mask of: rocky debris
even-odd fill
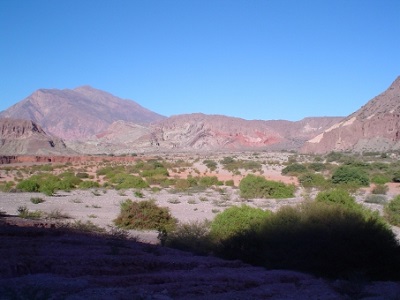
[[[5,119],[0,119],[0,153],[3,155],[28,154],[57,155],[75,154],[72,150],[68,149],[61,139],[47,135],[45,131],[38,125],[32,121],[17,119],[3,118]]]
[[[41,89],[36,91],[30,96],[4,111],[0,113],[1,118],[7,117],[31,120],[43,127],[46,132],[66,140],[85,139],[105,130],[115,121],[122,120],[133,122],[139,124],[148,124],[155,121],[163,119],[164,117],[145,108],[133,101],[129,100],[124,100],[108,93],[88,86],[84,86],[72,90],[66,89],[62,90],[54,89]]]
[[[353,151],[357,152],[372,151],[376,151],[381,152],[400,149],[400,77],[398,77],[387,90],[374,98],[361,108],[341,121],[335,124],[322,133],[311,139],[302,147],[301,151],[305,153],[324,153],[332,151]]]

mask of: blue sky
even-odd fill
[[[308,116],[345,116],[357,110],[369,100],[386,89],[400,74],[400,0],[394,0],[209,0],[106,0],[0,0],[0,111],[8,108],[40,88],[73,88],[84,85],[89,85],[126,99],[132,99],[143,106],[166,116],[185,113],[200,112],[211,114],[222,114],[249,119],[276,119],[299,120]]]

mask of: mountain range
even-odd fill
[[[86,154],[111,153],[118,154],[142,151],[169,151],[173,150],[190,151],[243,150],[255,149],[262,150],[299,150],[306,153],[325,153],[331,151],[387,151],[400,149],[399,123],[400,119],[400,76],[386,91],[374,98],[357,111],[346,117],[311,117],[295,122],[283,120],[248,120],[220,115],[208,115],[197,113],[166,117],[146,109],[134,101],[119,98],[111,94],[85,85],[74,89],[40,89],[21,101],[0,113],[3,128],[10,128],[13,121],[19,129],[18,143],[14,143],[9,129],[1,131],[0,153],[36,154],[46,148],[49,140],[53,141],[52,153],[66,154],[76,152]],[[37,139],[39,132],[44,143],[41,147]],[[37,138],[33,148],[30,139]],[[25,123],[20,120],[30,121]]]

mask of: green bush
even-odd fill
[[[385,184],[391,181],[390,177],[388,175],[382,174],[375,174],[371,176],[371,182],[377,184]]]
[[[315,199],[316,202],[323,202],[329,204],[335,204],[343,206],[350,209],[358,209],[359,207],[355,200],[346,190],[340,189],[330,189],[332,190],[325,191],[318,193]]]
[[[211,224],[211,235],[214,240],[223,240],[235,235],[246,230],[253,228],[259,228],[261,225],[270,214],[270,211],[265,211],[259,208],[255,208],[245,205],[240,206],[242,207],[234,206],[229,208],[218,214],[215,218]]]
[[[138,202],[134,202],[128,198],[127,200],[121,203],[120,208],[121,208],[119,216],[114,220],[115,225],[122,228],[129,229],[149,230],[153,229],[162,232],[168,232],[172,231],[175,227],[177,223],[176,219],[172,217],[172,216],[167,208],[157,206],[155,202],[151,200],[147,200]]]
[[[235,186],[234,181],[235,180],[229,180],[225,181],[225,186],[231,186],[231,187]]]
[[[110,181],[114,184],[116,184],[115,188],[118,190],[120,189],[141,188],[146,188],[149,186],[141,177],[133,175],[121,173],[120,174],[116,174]]]
[[[247,199],[252,198],[290,198],[294,196],[295,189],[294,185],[287,185],[281,182],[271,181],[267,180],[263,177],[250,174],[243,178],[240,182],[239,186],[241,198],[242,197]]]
[[[329,183],[328,182],[324,177],[324,176],[320,174],[306,173],[307,174],[300,175],[298,179],[299,179],[299,183],[304,187],[319,187],[319,188],[328,186]]]
[[[215,176],[202,176],[204,177],[200,177],[200,179],[198,181],[198,185],[205,187],[210,187],[214,185],[219,185],[218,182],[219,184],[218,178]]]
[[[332,176],[332,183],[335,184],[355,184],[361,186],[367,186],[369,185],[369,181],[368,174],[364,171],[357,167],[356,167],[344,165],[339,167],[334,171],[334,172]]]
[[[251,229],[247,231],[243,231],[222,241],[215,252],[220,256],[231,259],[240,259],[248,263],[263,266],[269,269],[285,269],[302,271],[329,278],[348,278],[357,274],[373,280],[398,280],[400,276],[398,271],[400,267],[400,248],[393,232],[376,218],[365,219],[361,213],[339,205],[330,205],[319,202],[311,202],[298,207],[283,207],[277,212],[268,217],[258,230]]]
[[[38,192],[40,187],[37,181],[30,179],[26,179],[24,180],[23,180],[17,184],[16,188],[25,192]]]
[[[291,164],[282,169],[282,174],[285,175],[297,175],[302,173],[307,172],[307,168],[302,164],[296,163],[292,163],[294,164]]]
[[[400,224],[400,195],[398,195],[387,204],[384,209],[384,214],[387,221],[391,224],[395,226],[399,226]]]

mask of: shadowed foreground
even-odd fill
[[[196,256],[185,252],[158,246],[139,243],[135,241],[122,239],[117,235],[111,236],[80,233],[65,229],[25,227],[6,224],[6,218],[0,218],[0,255],[2,259],[0,265],[0,299],[348,299],[352,298],[385,299],[395,299],[400,290],[400,284],[392,282],[366,283],[356,278],[352,281],[327,281],[302,273],[289,271],[271,270],[250,266],[238,261],[227,261],[213,257]]]

